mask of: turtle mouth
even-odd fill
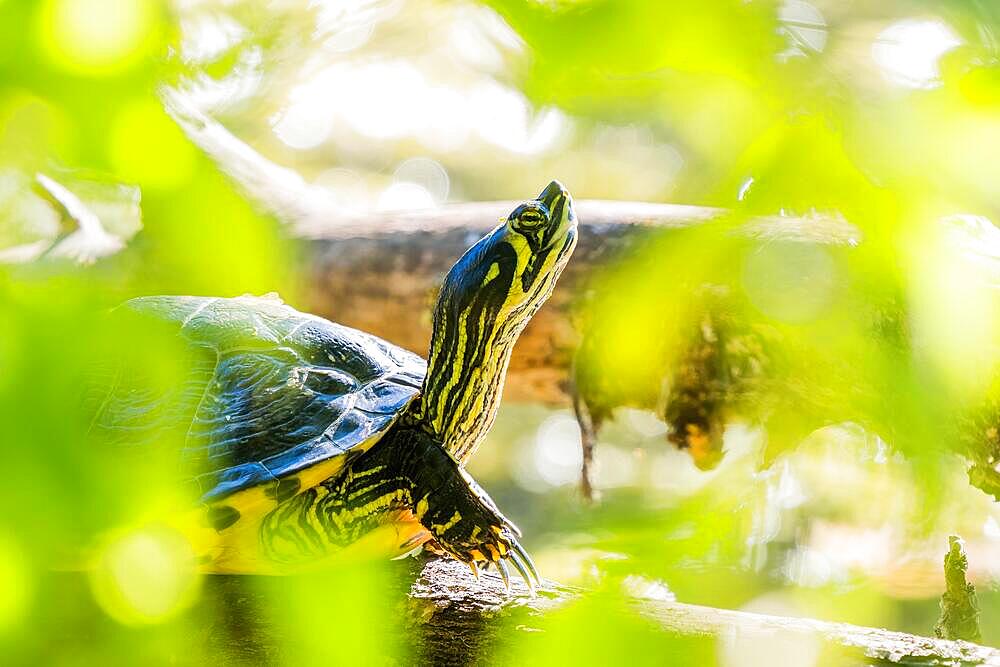
[[[546,210],[549,214],[550,223],[552,230],[549,236],[549,246],[554,245],[565,238],[576,225],[576,218],[570,193],[559,181],[553,180],[545,188],[536,199]]]

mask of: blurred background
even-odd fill
[[[0,405],[4,483],[0,497],[0,652],[14,663],[86,664],[167,663],[239,662],[241,654],[204,636],[242,636],[251,620],[204,592],[185,545],[147,521],[178,494],[161,457],[125,463],[83,444],[89,420],[78,389],[95,355],[116,350],[148,360],[151,382],[168,386],[184,375],[166,342],[143,330],[113,335],[103,329],[101,313],[133,295],[165,293],[233,295],[277,291],[292,305],[308,307],[307,252],[290,230],[245,199],[165,113],[159,93],[168,85],[270,160],[296,171],[323,205],[346,215],[431,208],[454,202],[529,198],[555,177],[577,197],[721,206],[735,216],[826,216],[848,221],[864,235],[864,250],[848,266],[819,246],[721,251],[710,236],[697,236],[607,276],[606,290],[638,285],[633,299],[598,300],[593,317],[618,326],[587,361],[597,372],[626,378],[644,356],[642,318],[682,299],[691,280],[728,284],[752,321],[794,341],[786,369],[808,371],[803,393],[820,384],[846,406],[840,423],[783,426],[810,410],[783,392],[767,419],[733,417],[726,422],[723,462],[708,472],[665,441],[667,426],[651,412],[622,406],[600,433],[593,478],[602,502],[590,505],[580,499],[580,432],[571,410],[508,403],[470,470],[525,533],[525,543],[545,576],[597,592],[550,615],[504,662],[657,662],[653,656],[724,665],[767,664],[792,654],[795,664],[826,664],[829,656],[808,641],[683,640],[667,637],[625,604],[631,594],[775,614],[835,620],[930,635],[937,616],[948,534],[963,536],[980,602],[984,644],[1000,645],[1000,503],[971,484],[946,421],[969,406],[989,402],[1000,356],[996,297],[1000,200],[1000,5],[986,0],[893,0],[878,2],[704,0],[696,4],[630,0],[257,0],[0,0]],[[259,581],[267,614],[286,642],[279,660],[310,663],[413,660],[397,633],[390,572],[378,564],[353,565],[321,576]],[[876,331],[862,303],[907,303],[906,320]],[[858,401],[873,401],[869,423],[853,419]],[[73,208],[80,203],[99,223],[89,230]],[[71,577],[82,551],[96,566]]]

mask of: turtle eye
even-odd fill
[[[531,208],[526,207],[516,213],[512,220],[512,225],[518,229],[535,229],[547,223],[548,219],[546,212],[538,208],[531,207]]]

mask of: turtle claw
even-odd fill
[[[535,566],[530,556],[518,542],[512,542],[511,560],[518,563],[530,573],[531,577],[525,575],[523,569],[518,568],[526,582],[531,586],[530,578],[534,578],[534,583],[541,587],[542,582]]]
[[[503,555],[497,558],[485,558],[485,565],[487,569],[491,566],[495,567],[504,584],[506,590],[509,594],[511,589],[510,576],[510,565],[514,568],[524,581],[529,593],[532,597],[536,597],[536,589],[541,586],[541,580],[531,558],[519,542],[508,533],[505,537],[505,541],[498,543],[498,548],[493,549]]]
[[[509,559],[526,584],[529,590],[529,594],[534,598],[536,594],[535,589],[535,582],[529,574],[524,564],[516,551],[512,551]]]
[[[500,536],[504,539],[496,543],[493,549],[477,549],[468,554],[454,555],[468,566],[476,580],[480,580],[480,573],[494,567],[502,581],[507,592],[511,593],[510,567],[512,566],[516,572],[523,580],[531,597],[535,597],[542,583],[532,559],[512,535]]]
[[[523,536],[521,531],[515,524],[505,517],[503,517],[504,526],[510,530],[515,536],[519,538]]]
[[[503,581],[505,589],[510,594],[510,584],[509,569],[504,560],[496,560],[495,565]]]
[[[496,568],[505,585],[506,591],[510,592],[510,566],[511,564],[524,581],[532,597],[536,596],[536,589],[542,586],[541,579],[531,558],[510,529],[506,520],[501,526],[493,525],[490,530],[495,536],[495,540],[485,548],[476,552],[478,556],[484,556],[483,561],[487,569],[492,565]]]
[[[448,502],[431,502],[442,496],[441,488],[420,498],[415,504],[417,517],[444,551],[468,566],[477,580],[480,571],[495,566],[508,593],[511,589],[510,566],[523,578],[531,594],[535,594],[536,585],[541,583],[533,562],[518,541],[522,534],[519,528],[501,513],[487,493],[467,474],[458,468],[459,478],[466,488],[455,489],[457,495]],[[449,459],[451,466],[456,464]]]

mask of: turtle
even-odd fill
[[[204,571],[223,573],[279,573],[319,565],[374,533],[389,533],[397,556],[429,545],[468,565],[474,571],[493,565],[508,582],[510,564],[529,582],[539,576],[519,540],[521,533],[463,467],[494,423],[511,353],[519,334],[551,293],[576,244],[577,226],[571,195],[555,180],[535,199],[519,204],[500,224],[469,248],[447,274],[436,301],[428,360],[375,336],[292,308],[277,297],[144,296],[127,301],[115,310],[168,328],[190,360],[182,381],[164,391],[149,391],[126,364],[117,366],[95,401],[91,434],[134,452],[167,441],[168,432],[181,433],[177,463],[180,477],[196,500],[179,521]]]

